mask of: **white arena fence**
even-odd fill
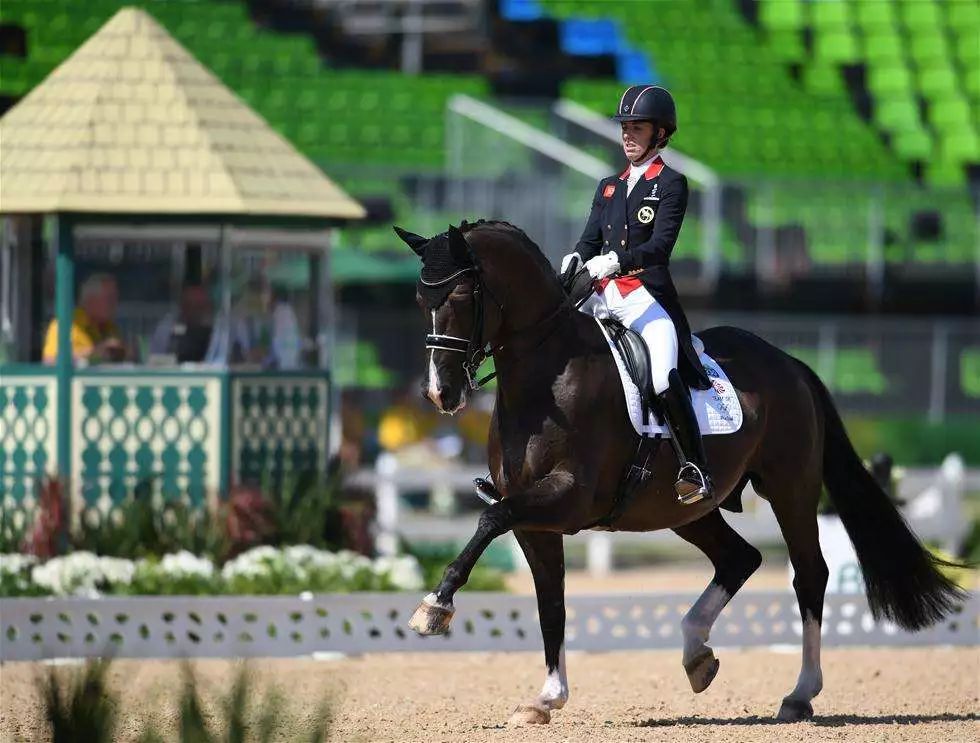
[[[112,597],[96,599],[9,599],[0,601],[0,662],[107,656],[133,658],[292,657],[331,653],[462,651],[540,651],[541,645],[535,597],[464,591],[456,597],[457,611],[450,632],[445,636],[419,637],[406,626],[421,597],[415,594],[327,594],[307,597]],[[697,598],[697,593],[649,593],[570,596],[567,600],[567,649],[597,651],[681,648],[680,620]],[[822,632],[826,646],[980,645],[980,596],[972,595],[958,613],[930,629],[911,635],[886,622],[874,622],[863,595],[827,595]],[[715,647],[799,646],[802,628],[795,595],[791,592],[740,592],[722,613],[710,635]]]
[[[355,473],[350,483],[373,490],[377,506],[377,526],[376,547],[380,554],[397,554],[401,537],[413,542],[465,542],[473,535],[482,505],[473,493],[473,477],[487,477],[487,469],[473,466],[454,466],[421,468],[400,466],[395,456],[384,454],[378,458],[375,468]],[[897,481],[897,496],[904,504],[901,512],[921,540],[939,543],[947,552],[954,553],[970,524],[963,514],[963,501],[966,491],[980,491],[980,470],[966,468],[961,457],[952,453],[938,468],[904,469]],[[585,543],[588,570],[600,576],[611,571],[615,548],[635,544],[681,544],[681,540],[669,530],[644,533],[593,531],[566,537],[566,544]],[[784,542],[779,527],[769,504],[757,496],[750,483],[745,489],[742,500],[745,511],[741,513],[724,512],[725,519],[744,538],[755,545]],[[429,507],[424,510],[405,507],[402,496],[410,492],[427,492]],[[526,564],[514,539],[509,536],[518,566]],[[474,510],[460,513],[458,493],[464,503],[472,502]]]

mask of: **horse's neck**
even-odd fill
[[[554,320],[555,326],[539,342],[532,344],[515,344],[505,347],[495,355],[495,369],[497,374],[499,395],[512,405],[528,400],[536,400],[549,397],[558,378],[564,373],[571,358],[592,351],[609,352],[603,338],[593,319],[577,311],[571,310]]]

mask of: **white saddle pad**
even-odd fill
[[[734,387],[722,368],[706,354],[703,343],[697,336],[692,334],[692,343],[713,387],[707,390],[691,390],[693,406],[702,435],[717,435],[734,433],[740,429],[743,419],[743,413]],[[617,365],[623,386],[629,418],[638,434],[650,436],[659,434],[668,439],[670,434],[666,426],[660,426],[654,418],[650,424],[644,426],[639,390],[630,378],[626,368],[611,338],[602,324],[596,320],[606,339]]]

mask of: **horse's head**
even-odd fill
[[[460,228],[453,227],[429,239],[395,227],[395,232],[423,260],[415,298],[433,327],[425,342],[430,354],[423,392],[443,413],[455,413],[465,405],[467,387],[476,388],[477,368],[487,356],[487,347],[494,348],[511,332],[528,329],[544,314],[536,309],[541,304],[555,309],[553,294],[560,299],[561,291],[553,271],[538,249],[521,231],[506,223],[484,222],[469,225],[464,221]]]
[[[429,361],[422,392],[443,412],[453,414],[466,404],[466,390],[483,358],[483,350],[487,340],[486,313],[482,295],[483,289],[477,261],[460,229],[450,226],[448,231],[428,239],[395,227],[397,235],[420,256],[423,264],[417,284],[416,301],[431,323],[432,330],[426,339],[426,347],[429,351]]]

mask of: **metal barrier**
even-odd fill
[[[8,599],[0,602],[0,661],[25,661],[61,657],[185,658],[190,657],[291,657],[323,652],[355,653],[417,651],[533,651],[541,649],[535,597],[464,592],[457,597],[457,613],[448,635],[421,638],[406,627],[420,597],[414,594],[365,594],[321,595],[307,599],[295,597],[117,597],[97,599]],[[567,601],[567,649],[595,651],[680,648],[681,644],[680,620],[698,596],[692,592],[570,596]],[[927,630],[913,635],[872,619],[864,596],[827,596],[823,627],[824,642],[831,646],[977,645],[980,598],[973,594],[958,614]],[[722,613],[712,632],[711,643],[718,647],[799,644],[802,630],[795,594],[788,592],[740,592]]]

